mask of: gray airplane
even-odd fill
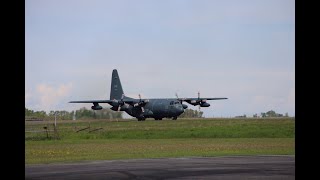
[[[114,69],[112,73],[111,89],[110,96],[110,100],[97,100],[75,101],[71,101],[68,103],[93,103],[92,110],[100,110],[103,108],[98,103],[106,103],[110,104],[113,111],[124,111],[130,115],[137,118],[139,121],[143,121],[147,118],[153,118],[156,120],[162,120],[162,118],[171,118],[175,121],[179,115],[181,115],[188,106],[182,103],[184,101],[194,106],[199,105],[199,107],[208,107],[211,105],[205,101],[210,100],[217,100],[228,99],[226,98],[200,98],[200,94],[198,92],[198,98],[172,98],[150,99],[142,99],[139,93],[139,99],[136,99],[125,96],[121,85],[120,78],[116,69]]]

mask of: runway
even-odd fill
[[[75,179],[224,179],[295,179],[295,156],[231,156],[227,157],[193,158],[176,158],[154,159],[119,160],[95,161],[78,163],[58,164],[26,165],[25,168],[25,179],[44,179],[48,180],[55,179],[64,179],[68,180]]]

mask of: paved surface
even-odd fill
[[[95,161],[82,163],[62,164],[34,165],[26,165],[25,170],[25,179],[43,179],[47,180],[56,179],[132,179],[295,179],[295,156],[231,156],[229,157],[197,158],[179,158],[157,159],[118,160],[110,161]]]

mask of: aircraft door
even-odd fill
[[[169,111],[169,105],[167,103],[163,106],[165,106],[164,113],[166,115],[168,115]]]

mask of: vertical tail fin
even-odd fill
[[[112,73],[111,87],[110,94],[110,100],[117,99],[121,99],[122,95],[123,94],[124,94],[120,80],[120,78],[116,69],[114,69]]]

